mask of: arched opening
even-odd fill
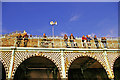
[[[0,63],[0,80],[5,80],[6,78],[6,72],[4,67],[1,61]]]
[[[115,78],[113,79],[118,80],[120,80],[120,57],[115,61],[113,69],[114,70],[114,74]]]
[[[101,64],[96,60],[92,58],[85,56],[87,57],[80,57],[75,60],[74,60],[69,69],[68,74],[68,80],[109,80],[109,79],[105,70]]]
[[[26,80],[33,79],[31,80],[35,79],[39,79],[37,80],[42,79],[56,79],[54,80],[60,79],[60,75],[58,69],[54,63],[50,60],[44,57],[36,56],[37,57],[33,57],[29,58],[20,64],[20,65],[17,69],[14,76],[14,80]]]

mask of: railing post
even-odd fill
[[[63,44],[62,39],[61,37],[60,41],[61,47],[62,49],[63,45],[61,44]]]
[[[39,43],[40,37],[40,35],[38,38],[38,48],[39,46],[40,41]]]
[[[16,45],[16,41],[17,41],[15,37],[15,39],[14,48]]]
[[[12,53],[11,57],[9,70],[8,75],[8,80],[11,79],[12,79],[12,72],[13,70],[12,71],[13,67],[14,58],[15,48],[12,48]]]
[[[103,52],[104,56],[104,58],[106,63],[107,71],[106,69],[108,76],[108,78],[112,80],[114,80],[114,75],[110,67],[110,66],[107,55],[107,48],[104,48],[104,54]]]
[[[61,50],[61,66],[62,76],[62,80],[65,80],[66,78],[65,67],[64,54],[64,50]]]

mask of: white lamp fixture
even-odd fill
[[[50,23],[52,25],[57,25],[57,21],[53,22],[52,20]]]

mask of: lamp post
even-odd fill
[[[53,46],[54,44],[54,25],[57,25],[57,21],[54,22],[52,21],[51,20],[50,25],[52,25],[52,29],[53,39]]]

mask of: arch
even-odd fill
[[[7,74],[8,70],[8,67],[6,65],[4,59],[3,61],[1,57],[0,59],[0,63],[1,62],[5,70],[6,76],[7,78],[7,76],[8,72]]]
[[[33,57],[38,57],[36,56],[40,57],[43,57],[49,60],[54,63],[54,64],[57,68],[60,74],[61,75],[60,71],[61,73],[61,70],[58,65],[55,61],[54,59],[53,59],[49,56],[41,54],[30,54],[32,55],[27,55],[27,57],[23,58],[21,62],[20,60],[19,64],[18,62],[17,65],[18,66],[14,67],[12,77],[13,78],[17,69],[20,65],[22,63],[26,60]]]
[[[120,78],[119,76],[120,72],[120,56],[117,56],[114,60],[114,62],[112,68],[114,69],[112,69],[114,73],[114,77],[115,76],[114,78],[117,80],[119,80]]]
[[[83,58],[87,57],[96,61],[98,62],[96,63],[99,63],[101,67],[102,69],[103,67],[104,73],[107,75],[105,75],[107,79],[108,77],[108,75],[106,74],[108,74],[104,66],[106,66],[98,59],[94,57],[96,56],[86,55],[80,55],[76,56],[72,59],[70,60],[69,67],[68,66],[69,69],[68,69],[67,69],[66,75],[67,73],[66,77],[68,78],[69,76],[68,75],[69,73],[70,75],[69,70],[70,69],[71,70],[70,68],[72,64],[73,62],[74,64],[74,60],[75,61],[79,58]],[[74,69],[75,69],[75,68],[74,67]]]
[[[69,68],[74,61],[78,58],[83,57],[89,57],[94,59],[100,63],[106,71],[105,65],[101,62],[101,61],[97,59],[97,57],[89,55],[79,55],[74,57],[72,57],[74,58],[70,60],[70,62],[67,67],[67,72],[69,69]]]
[[[7,74],[6,73],[5,64],[2,64],[5,62],[0,59],[0,65],[1,63],[3,68],[2,71],[2,80],[6,79]],[[3,74],[3,72],[4,72],[4,73]]]
[[[112,71],[113,69],[114,65],[116,61],[120,56],[120,55],[118,56],[116,56],[112,61],[111,66]]]
[[[69,75],[67,74],[72,63],[77,59],[83,57],[89,57],[95,60],[99,63],[100,63],[100,64],[105,70],[107,74],[108,74],[107,70],[104,64],[98,59],[97,58],[96,56],[90,55],[82,55],[80,54],[72,58],[68,64],[67,68],[66,69],[66,77]]]

